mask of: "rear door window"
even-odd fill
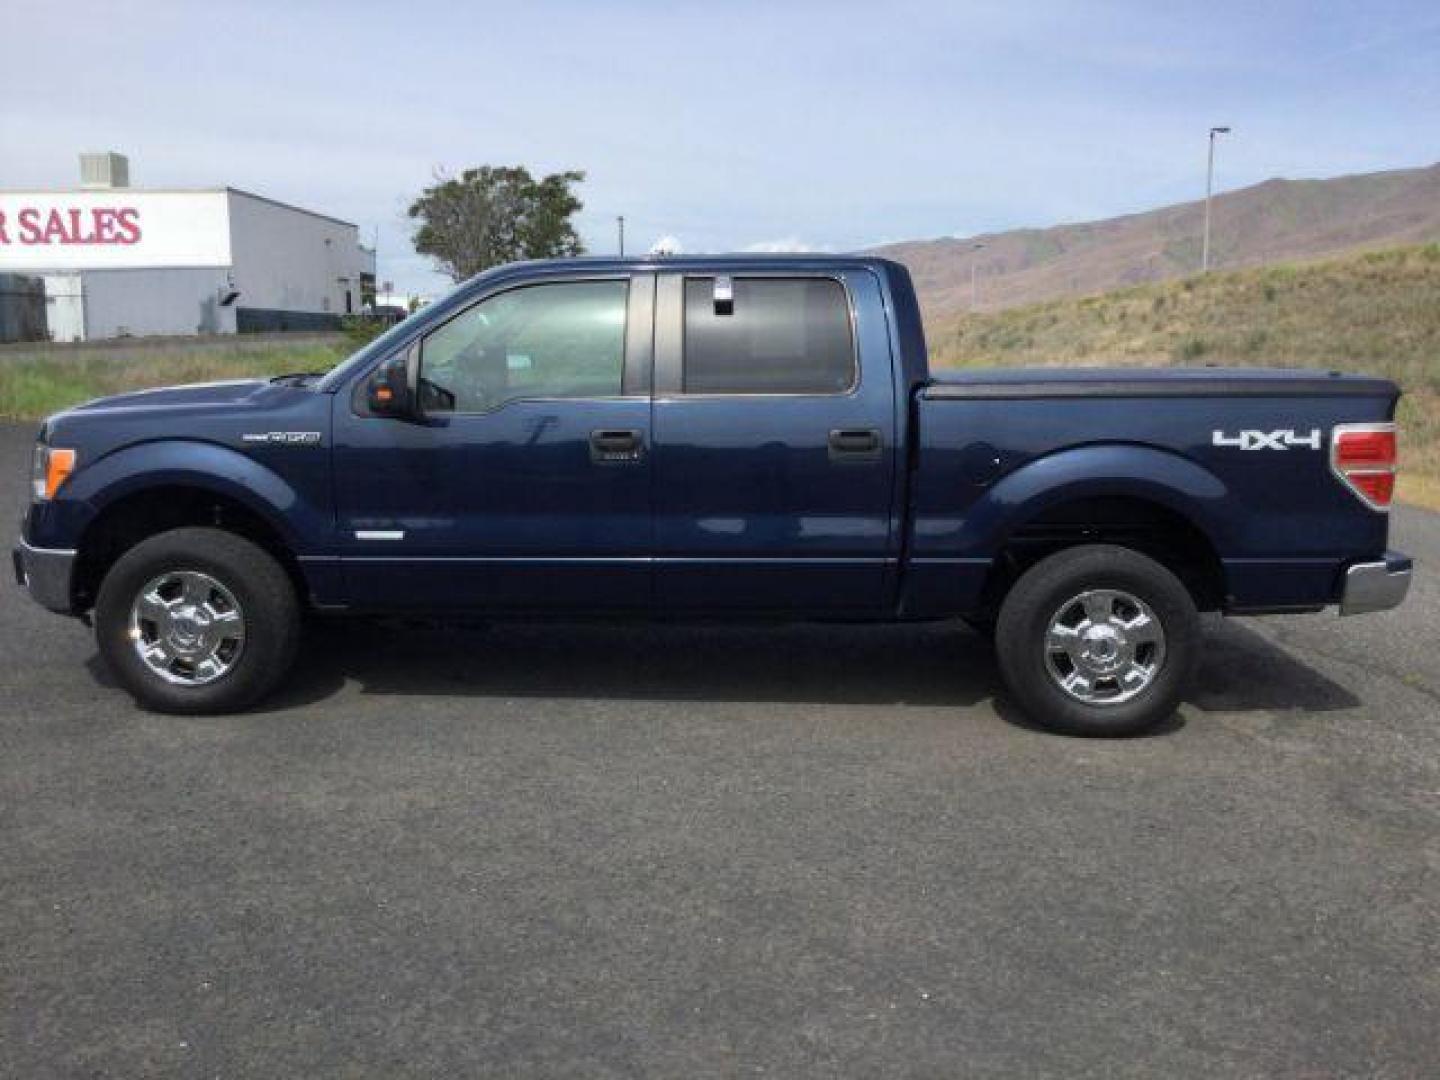
[[[848,298],[844,286],[836,279],[819,277],[765,278],[741,276],[729,280],[731,299],[725,299],[726,289],[716,290],[716,277],[688,277],[684,284],[683,391],[688,394],[784,394],[821,395],[846,393],[855,386],[857,370]]]

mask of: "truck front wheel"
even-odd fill
[[[1003,600],[996,633],[996,648],[1002,674],[1012,695],[1034,721],[1058,731],[1087,736],[1137,735],[1174,713],[1198,656],[1201,632],[1195,605],[1184,584],[1164,566],[1130,549],[1108,545],[1088,545],[1065,550],[1041,560],[1022,575]]]
[[[152,536],[127,551],[109,570],[102,583],[94,610],[98,649],[116,677],[142,705],[160,712],[195,714],[232,712],[245,708],[273,689],[291,664],[299,639],[299,607],[290,579],[274,557],[253,542],[220,529],[186,527]]]

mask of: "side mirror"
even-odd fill
[[[419,420],[422,414],[418,389],[418,366],[419,352],[417,344],[405,352],[387,359],[370,375],[366,387],[366,403],[372,415],[408,420]]]

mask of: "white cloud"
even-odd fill
[[[740,250],[747,253],[763,253],[761,254],[823,252],[831,250],[827,245],[815,245],[793,236],[776,239],[756,242],[745,245]]]

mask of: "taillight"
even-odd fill
[[[1375,510],[1388,511],[1393,497],[1398,460],[1396,426],[1392,423],[1338,425],[1332,430],[1331,449],[1331,467],[1335,474],[1368,506]]]

